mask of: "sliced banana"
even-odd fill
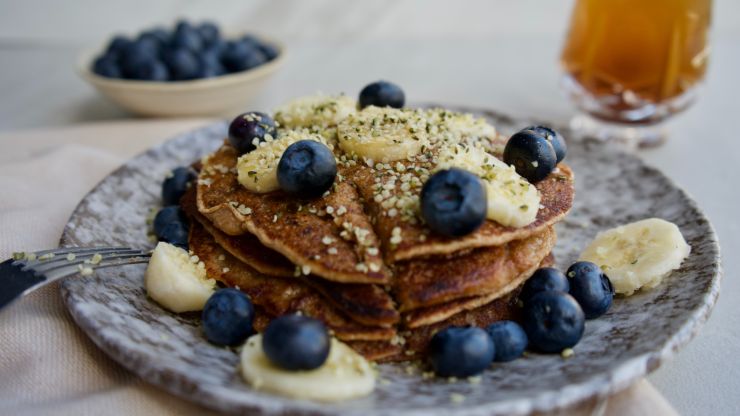
[[[206,302],[214,291],[216,286],[215,280],[207,278],[205,267],[196,257],[192,257],[183,249],[164,242],[159,242],[152,255],[145,273],[145,286],[147,294],[160,305],[169,310],[176,313],[202,310]]]
[[[280,189],[277,177],[277,167],[283,153],[288,146],[300,140],[311,140],[323,143],[330,147],[324,137],[319,134],[304,130],[280,130],[276,139],[269,139],[259,144],[258,148],[239,157],[237,164],[238,182],[250,191],[257,193],[266,193]]]
[[[241,372],[244,379],[257,390],[262,390],[294,398],[322,401],[327,402],[338,401],[365,396],[372,392],[375,386],[375,373],[368,361],[346,345],[336,339],[332,339],[330,354],[325,363],[318,369],[307,371],[289,371],[276,367],[263,352],[261,335],[255,335],[247,340],[241,352]]]
[[[337,132],[339,147],[346,152],[377,162],[390,162],[409,158],[420,153],[423,146],[429,144],[427,129],[428,124],[421,110],[386,108],[370,106],[357,113],[351,115],[338,125]]]
[[[301,97],[290,101],[276,110],[275,119],[281,127],[291,129],[308,128],[315,132],[322,133],[328,139],[333,139],[336,125],[349,116],[357,111],[357,104],[355,100],[343,95],[335,96],[315,95],[313,96]]]
[[[541,198],[538,190],[524,178],[517,174],[513,167],[507,165],[495,157],[484,151],[481,147],[456,144],[442,146],[437,157],[438,163],[435,170],[447,169],[453,167],[467,170],[479,176],[483,183],[486,190],[488,207],[487,212],[487,218],[506,226],[515,227],[522,227],[531,223],[535,220],[538,212]]]
[[[581,255],[580,260],[589,261],[599,265],[609,277],[616,292],[628,296],[642,288],[652,288],[658,285],[667,274],[678,268],[691,251],[676,224],[657,218],[650,218],[618,227],[599,233]]]
[[[493,139],[497,137],[497,130],[483,118],[476,117],[469,113],[463,113],[451,111],[440,108],[434,108],[425,111],[429,127],[430,140],[433,144],[437,143],[451,145],[455,144],[478,145],[483,147],[488,150]]]

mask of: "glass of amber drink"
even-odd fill
[[[583,114],[573,119],[573,127],[603,139],[618,139],[641,145],[661,144],[665,136],[661,123],[670,116],[687,108],[695,99],[697,86],[705,76],[709,52],[708,34],[711,14],[711,0],[576,0],[561,57],[564,89]]]

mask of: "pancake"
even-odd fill
[[[404,323],[407,328],[416,328],[434,324],[445,320],[463,311],[469,311],[488,304],[513,292],[520,286],[539,268],[544,267],[548,267],[554,263],[554,257],[550,253],[542,262],[521,273],[521,274],[504,285],[496,291],[481,295],[467,297],[440,304],[411,311],[404,314]]]
[[[286,277],[286,274],[272,274],[270,270],[280,270],[288,267],[292,272],[287,274],[287,279],[295,279],[310,286],[336,307],[355,321],[362,324],[374,326],[389,326],[399,321],[400,317],[389,294],[382,288],[376,285],[360,284],[340,284],[322,279],[293,274],[295,267],[286,259],[276,252],[265,247],[253,236],[249,234],[238,236],[229,236],[219,230],[197,211],[195,204],[195,191],[191,187],[181,199],[181,206],[188,216],[199,223],[213,238],[218,245],[230,254],[256,271],[266,275]],[[283,266],[284,262],[291,266]]]
[[[197,184],[197,209],[218,228],[228,235],[241,235],[248,232],[253,234],[266,246],[279,252],[304,270],[332,281],[347,283],[377,283],[384,284],[390,282],[390,273],[383,262],[379,248],[380,244],[355,188],[350,182],[338,180],[328,196],[314,200],[302,201],[278,191],[265,194],[252,193],[239,184],[234,170],[237,160],[236,152],[230,145],[226,144],[204,160]]]
[[[362,325],[350,319],[311,287],[295,279],[289,278],[270,277],[259,273],[234,257],[219,246],[203,227],[197,222],[193,222],[190,226],[189,246],[191,251],[205,264],[207,275],[230,287],[234,287],[248,294],[255,305],[260,307],[270,317],[299,312],[323,321],[339,339],[348,341],[359,340],[367,341],[388,340],[392,339],[396,333],[395,329]]]
[[[550,227],[539,234],[520,240],[516,240],[500,246],[479,248],[462,255],[451,257],[438,257],[411,260],[396,264],[394,292],[401,311],[407,311],[481,294],[500,295],[506,293],[519,284],[515,283],[530,276],[521,277],[537,265],[551,252],[556,240],[555,231]]]
[[[514,240],[523,239],[542,232],[566,216],[572,206],[574,195],[574,178],[572,170],[561,162],[556,170],[543,180],[535,184],[541,196],[540,206],[535,221],[526,226],[518,228],[504,226],[494,221],[488,220],[476,231],[464,237],[450,238],[434,233],[414,218],[405,218],[400,215],[388,216],[389,209],[376,201],[378,181],[382,184],[394,177],[398,177],[397,173],[385,169],[379,170],[360,165],[353,167],[348,176],[356,185],[360,194],[366,202],[375,222],[375,230],[383,242],[386,260],[390,263],[421,257],[445,255],[474,248],[499,246]],[[391,199],[408,200],[410,204],[418,204],[418,195],[410,198],[397,186],[388,190]],[[399,228],[400,242],[391,244],[394,228]],[[408,166],[409,162],[404,162],[403,166]],[[411,201],[416,197],[416,202]]]

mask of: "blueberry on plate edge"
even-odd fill
[[[282,316],[271,321],[262,334],[262,347],[264,352],[273,364],[283,369],[291,371],[306,370],[312,370],[320,367],[327,359],[330,352],[331,342],[327,327],[320,320],[296,314]]]
[[[401,108],[405,105],[405,95],[402,89],[396,84],[386,81],[378,81],[367,85],[361,91],[359,95],[359,105],[361,109],[369,106]]]
[[[522,356],[528,344],[528,339],[526,333],[519,324],[513,321],[506,320],[493,323],[486,328],[486,330],[494,343],[495,349],[495,353],[493,361],[498,362],[504,362],[513,360]]]
[[[175,205],[163,207],[156,215],[153,222],[154,232],[158,240],[166,242],[182,248],[187,249],[188,245],[189,223],[187,218],[179,206]]]
[[[525,283],[519,295],[521,301],[526,303],[531,297],[540,292],[545,291],[559,291],[567,293],[569,292],[570,288],[569,282],[565,275],[557,269],[549,267],[537,269]]]
[[[277,178],[281,189],[287,193],[303,198],[319,197],[331,188],[337,174],[336,160],[331,150],[325,145],[319,142],[311,140],[300,140],[287,147],[280,158],[277,169]]]
[[[524,305],[523,326],[529,340],[529,344],[537,350],[548,353],[560,352],[566,348],[571,348],[579,342],[585,329],[585,316],[578,302],[569,294],[557,291],[545,291],[535,295]]]
[[[181,198],[187,190],[190,183],[197,177],[197,173],[191,167],[181,166],[172,170],[162,183],[162,197],[163,205],[167,206],[179,204]]]
[[[422,216],[430,229],[442,235],[453,237],[457,237],[469,234],[479,228],[485,220],[487,212],[487,201],[485,189],[477,176],[467,171],[455,168],[441,170],[430,177],[424,184],[420,195]]]
[[[215,345],[230,346],[239,345],[253,333],[254,306],[246,294],[236,289],[230,288],[224,288],[216,291],[210,296],[205,305],[201,315],[203,330],[207,340]]]
[[[579,261],[570,266],[566,273],[570,285],[570,289],[569,293],[576,299],[582,308],[587,319],[594,319],[604,314],[610,307],[612,303],[614,295],[614,289],[608,277],[603,272],[599,266],[593,263],[585,261]]]
[[[428,359],[435,373],[442,377],[467,377],[479,374],[489,366],[495,355],[495,349],[494,342],[485,330],[477,327],[459,327],[451,326],[437,332],[430,342],[428,349]]]

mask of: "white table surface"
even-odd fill
[[[356,93],[367,82],[385,77],[402,85],[411,101],[429,101],[484,106],[516,114],[564,123],[574,112],[559,90],[556,61],[572,2],[549,0],[488,0],[466,1],[419,0],[345,1],[312,0],[210,1],[164,0],[108,1],[1,0],[0,5],[0,134],[19,129],[72,125],[83,122],[131,118],[101,97],[73,73],[78,52],[95,46],[115,30],[134,32],[155,23],[171,22],[179,16],[214,19],[230,30],[252,30],[269,34],[289,45],[289,60],[267,89],[253,104],[254,109],[268,109],[293,96],[319,91]],[[711,318],[693,342],[648,378],[682,414],[740,414],[740,283],[736,278],[740,265],[740,198],[730,183],[740,164],[740,135],[737,128],[740,66],[740,0],[715,1],[711,61],[707,83],[697,104],[670,124],[672,134],[668,145],[640,153],[651,164],[660,168],[697,199],[717,229],[722,247],[724,276],[720,300]],[[4,134],[3,146],[8,146],[11,135]]]

